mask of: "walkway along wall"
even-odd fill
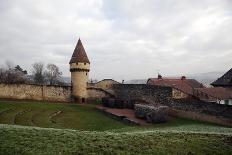
[[[232,126],[232,106],[218,104],[216,103],[212,103],[206,102],[193,98],[179,99],[173,98],[173,92],[171,87],[158,86],[141,84],[121,84],[117,85],[114,85],[113,88],[115,92],[115,97],[120,99],[127,100],[142,100],[151,104],[156,105],[166,105],[170,107],[170,113],[171,115],[180,117],[193,119],[196,120],[205,121],[218,124]]]

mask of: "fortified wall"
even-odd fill
[[[166,102],[172,98],[172,88],[170,87],[157,86],[153,85],[139,84],[116,84],[118,85],[114,85],[113,88],[116,98],[119,98],[125,100],[140,100],[148,103],[155,104],[165,103]]]
[[[72,102],[72,98],[71,97],[72,91],[71,86],[66,86],[46,85],[25,84],[0,84],[0,99],[13,99],[34,100],[45,101],[66,102]],[[114,96],[110,93],[102,89],[98,88],[87,88],[87,96],[90,101],[96,101],[96,99],[100,99],[104,97],[112,97]]]
[[[19,99],[38,100],[54,101],[65,102],[69,102],[70,100],[71,91],[71,87],[67,86],[54,86],[44,85],[24,84],[0,84],[0,98],[9,99]]]
[[[155,105],[165,105],[169,107],[169,114],[175,116],[187,118],[215,123],[223,125],[227,125],[232,126],[232,110],[231,106],[214,103],[210,102],[206,102],[193,98],[187,98],[181,99],[178,95],[177,90],[173,89],[170,87],[160,86],[141,84],[120,84],[112,86],[115,92],[116,98],[128,101],[129,100],[139,100]]]

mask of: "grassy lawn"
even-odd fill
[[[118,121],[107,117],[101,112],[96,110],[94,105],[87,105],[67,104],[69,103],[63,104],[31,102],[22,102],[4,101],[0,101],[0,124],[14,124],[28,126],[33,126],[53,128],[64,128],[84,130],[96,130],[100,131],[105,130],[122,128],[128,126]]]
[[[33,127],[24,127],[8,125],[0,125],[0,133],[1,137],[0,142],[0,153],[5,155],[10,154],[82,154],[86,155],[87,154],[220,154],[227,155],[232,154],[232,135],[216,134],[194,133],[182,132],[166,131],[160,132],[156,131],[146,132],[125,132],[119,133],[106,131],[102,132],[90,131],[81,131],[65,129],[61,130],[62,129],[37,128]]]
[[[95,105],[88,104],[88,105],[67,104],[32,102],[26,102],[0,101],[0,153],[5,155],[10,154],[232,154],[232,128],[225,127],[207,123],[185,119],[177,118],[172,118],[169,122],[162,124],[156,124],[144,127],[127,125],[106,116],[101,112],[95,109]]]

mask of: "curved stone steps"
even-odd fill
[[[4,108],[6,109],[1,109],[0,112],[0,118],[2,113],[3,115],[3,113],[8,111],[12,109],[10,108]]]
[[[29,126],[33,126],[33,123],[31,122],[31,118],[33,114],[35,111],[31,109],[27,109],[25,110],[20,113],[19,112],[15,118],[15,124]]]
[[[37,111],[34,113],[33,114],[31,117],[31,122],[33,125],[34,126],[39,126],[36,122],[37,116],[41,114],[39,113],[42,113],[46,110],[40,110],[42,111]]]
[[[14,124],[15,117],[17,114],[18,113],[23,110],[19,109],[10,109],[8,110],[7,110],[1,113],[0,118],[0,124]]]
[[[56,127],[56,123],[52,122],[52,120],[51,119],[54,114],[58,112],[58,110],[44,110],[42,111],[41,111],[33,115],[31,119],[33,124],[37,126],[44,127]]]
[[[52,123],[56,123],[56,118],[64,112],[61,110],[59,110],[57,111],[50,116],[49,118]]]

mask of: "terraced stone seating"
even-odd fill
[[[59,110],[51,110],[33,109],[24,109],[11,107],[9,106],[10,108],[0,110],[0,124],[15,124],[29,126],[42,126],[45,124],[50,126],[53,127],[56,122],[56,116],[60,115],[63,112]]]
[[[158,106],[156,107],[152,105],[135,104],[134,111],[135,109],[135,116],[139,118],[146,119],[147,122],[154,123],[162,123],[167,121],[168,113],[168,107],[166,106]]]

